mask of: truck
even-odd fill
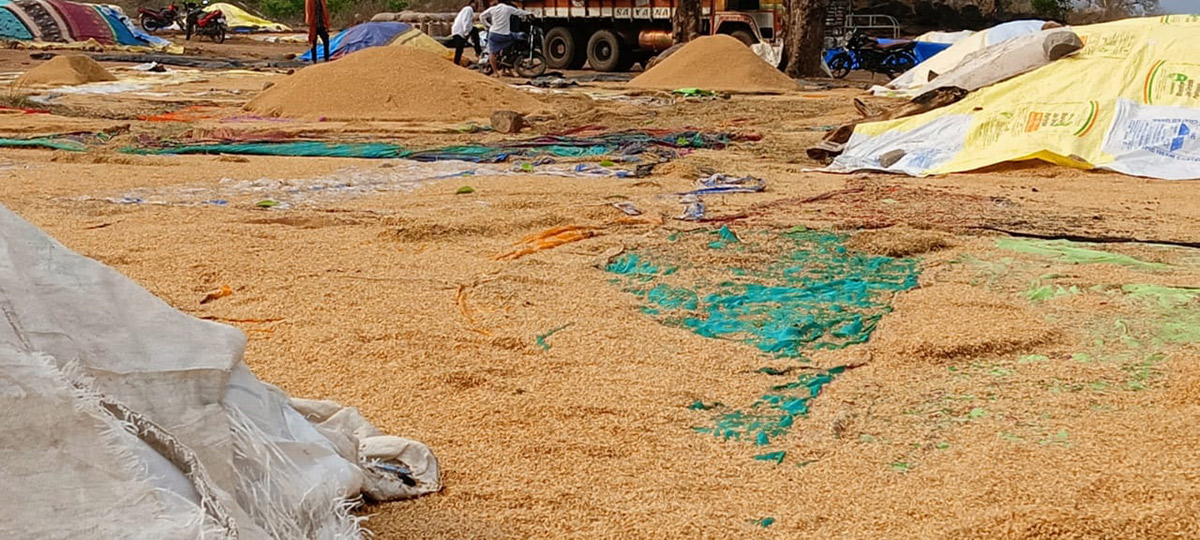
[[[635,63],[643,63],[660,52],[672,46],[672,19],[676,0],[524,0],[521,6],[540,19],[545,31],[544,49],[548,67],[555,69],[579,69],[586,63],[594,70],[605,72],[626,71]],[[749,45],[774,40],[779,33],[782,16],[782,0],[701,0],[701,34],[727,34]]]

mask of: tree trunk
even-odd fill
[[[675,44],[687,42],[700,35],[701,17],[702,15],[701,0],[675,0],[676,8],[672,17],[672,38]]]
[[[801,77],[821,77],[826,75],[821,67],[824,50],[825,19],[826,11],[825,0],[784,0],[783,4],[785,20],[782,29],[783,49],[781,57],[781,68],[788,75],[794,78]]]

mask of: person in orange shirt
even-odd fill
[[[326,0],[305,0],[305,14],[308,27],[308,40],[311,46],[312,59],[315,64],[318,60],[317,49],[317,39],[322,40],[325,61],[329,61],[329,30],[330,22]]]

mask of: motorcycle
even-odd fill
[[[529,78],[537,77],[545,73],[547,68],[546,58],[543,51],[544,33],[540,25],[533,23],[524,25],[529,27],[528,31],[512,33],[515,40],[511,45],[499,53],[497,63],[501,70],[515,70],[518,75]],[[491,75],[490,52],[485,48],[478,64],[484,74]]]
[[[139,15],[141,27],[147,32],[153,32],[165,29],[176,24],[183,27],[178,7],[173,1],[167,8],[160,10],[139,7],[137,11]]]
[[[184,3],[187,10],[185,29],[186,40],[190,40],[193,35],[208,36],[218,43],[224,43],[227,31],[226,19],[221,10],[217,9],[206,11],[208,0],[201,5],[191,2]]]
[[[886,44],[881,43],[878,39],[855,31],[848,39],[845,46],[834,49],[835,55],[827,62],[832,76],[839,79],[846,77],[851,71],[857,69],[870,71],[874,73],[882,73],[890,77],[903,73],[916,66],[917,62],[915,54],[916,41],[899,40]]]

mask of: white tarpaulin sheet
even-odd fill
[[[349,514],[351,503],[364,489],[374,499],[412,496],[439,489],[436,462],[423,445],[369,431],[354,409],[344,409],[339,416],[353,419],[359,435],[332,430],[325,419],[307,420],[280,390],[258,380],[242,361],[245,338],[239,330],[182,314],[109,267],[72,252],[8,210],[0,206],[0,446],[4,462],[0,472],[0,538],[243,538],[359,538],[359,519]],[[400,459],[384,463],[389,456],[367,451],[371,446],[388,446]],[[409,486],[387,471],[409,470]]]

